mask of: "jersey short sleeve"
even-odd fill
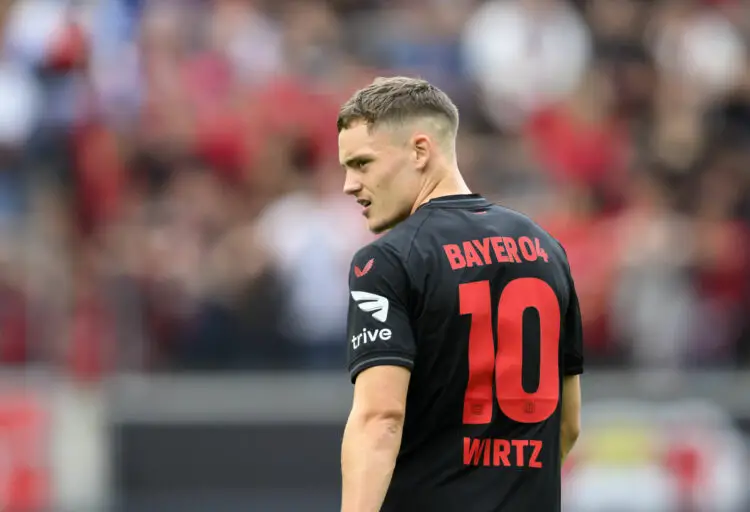
[[[569,303],[564,322],[563,356],[564,374],[568,376],[583,374],[583,333],[581,316],[578,297],[571,279],[571,287]]]
[[[371,245],[360,250],[353,258],[349,279],[349,302],[347,328],[348,332],[348,366],[352,383],[356,380],[357,375],[367,368],[380,365],[389,365],[400,366],[412,369],[416,353],[416,345],[411,326],[408,304],[409,288],[409,280],[403,265],[395,252],[383,247]]]

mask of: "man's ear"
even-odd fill
[[[426,168],[433,151],[434,151],[434,144],[430,137],[423,133],[418,133],[413,136],[411,146],[412,146],[414,162],[416,168],[422,171]]]

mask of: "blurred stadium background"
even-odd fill
[[[572,512],[746,512],[750,484],[750,3],[739,0],[488,0],[87,0],[5,0],[0,7],[0,510],[22,512],[122,512],[326,511],[337,510],[339,442],[352,392],[343,369],[347,263],[356,248],[370,240],[353,201],[341,195],[342,175],[336,161],[335,118],[339,102],[379,74],[409,74],[431,79],[454,97],[462,111],[460,165],[475,191],[530,214],[567,246],[587,325],[584,434],[565,470],[565,510]]]

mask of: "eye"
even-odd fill
[[[366,167],[370,162],[369,160],[361,159],[362,160],[357,160],[353,163],[353,167],[358,170],[364,170]]]

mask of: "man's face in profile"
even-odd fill
[[[339,160],[345,171],[344,193],[354,196],[364,208],[363,214],[367,219],[369,229],[375,233],[380,233],[392,227],[410,215],[419,189],[420,174],[414,166],[411,150],[407,140],[399,138],[402,131],[383,126],[372,129],[364,122],[357,122],[339,133]]]

